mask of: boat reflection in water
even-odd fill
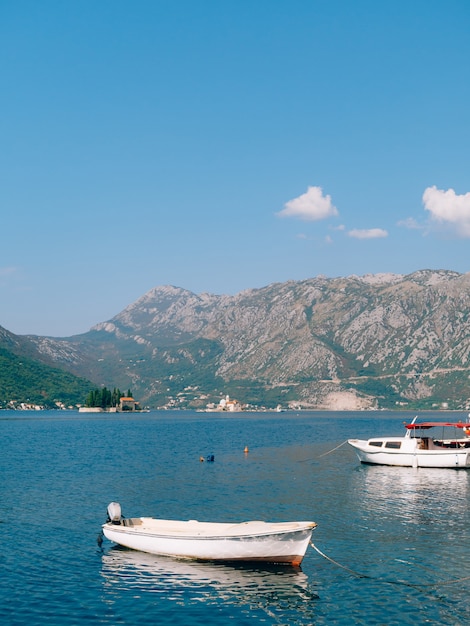
[[[350,512],[346,523],[355,530],[354,542],[350,538],[344,545],[344,562],[353,569],[377,579],[392,581],[404,581],[411,585],[432,585],[454,580],[467,575],[466,564],[470,558],[470,543],[466,541],[467,533],[464,521],[468,519],[468,500],[470,493],[470,476],[468,472],[457,472],[453,469],[417,468],[370,465],[360,465],[350,476],[345,504]],[[341,520],[338,527],[341,532],[348,533]]]
[[[390,517],[396,517],[401,522],[420,523],[425,519],[432,519],[434,525],[440,522],[442,512],[442,524],[449,524],[452,518],[463,519],[468,503],[468,494],[470,486],[469,476],[464,472],[457,472],[447,469],[421,468],[417,471],[410,468],[379,466],[363,466],[358,474],[363,484],[363,500],[360,508],[369,516],[373,511],[376,515],[386,514]]]
[[[226,604],[258,606],[257,608],[274,610],[273,604],[282,607],[282,610],[292,610],[312,613],[312,601],[318,599],[318,595],[311,590],[308,578],[299,568],[280,566],[249,567],[241,565],[233,566],[221,564],[180,560],[131,550],[115,546],[102,556],[102,574],[105,580],[105,589],[110,592],[131,591],[134,597],[141,593],[158,593],[178,604],[187,604],[193,602],[213,604],[219,602]]]

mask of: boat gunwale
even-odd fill
[[[232,540],[237,541],[291,535],[295,535],[307,532],[312,532],[317,526],[317,522],[281,522],[266,523],[267,526],[274,526],[279,525],[278,528],[267,529],[264,531],[238,532],[213,534],[208,534],[207,525],[219,526],[218,522],[198,522],[195,520],[185,522],[179,521],[176,523],[183,524],[196,523],[201,524],[200,532],[193,528],[170,529],[166,531],[146,525],[144,521],[140,524],[134,525],[115,524],[108,522],[102,525],[102,529],[107,529],[125,535],[134,535],[165,539],[185,540],[209,540],[213,541],[224,540]],[[245,522],[240,524],[235,524],[226,523],[227,529],[231,528],[234,529],[245,524],[248,531],[249,522]],[[156,518],[133,518],[139,520],[166,521],[170,522],[175,520],[159,520]],[[296,524],[297,526],[287,526],[290,524]]]

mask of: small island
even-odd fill
[[[106,412],[110,413],[119,412],[133,412],[141,410],[139,402],[134,399],[130,390],[125,394],[121,392],[117,387],[111,391],[105,387],[99,389],[97,388],[89,392],[85,402],[85,406],[79,408],[79,412],[94,413],[99,413]]]

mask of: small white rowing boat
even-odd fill
[[[411,423],[405,425],[406,433],[403,437],[375,437],[367,440],[349,439],[348,443],[354,448],[361,463],[383,465],[430,468],[470,468],[470,423],[456,422],[416,422],[416,417]]]
[[[121,546],[154,554],[195,560],[237,562],[258,562],[300,565],[303,559],[316,523],[310,521],[269,523],[261,521],[250,521],[239,523],[200,522],[195,520],[184,521],[157,519],[149,517],[142,517],[123,519],[119,502],[113,502],[108,505],[108,520],[102,527],[105,537]]]

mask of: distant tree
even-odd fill
[[[99,407],[105,409],[118,406],[122,394],[118,388],[114,388],[112,392],[104,386],[102,389],[94,389],[88,393],[85,403],[86,407]]]
[[[86,399],[85,404],[88,407],[95,407],[100,405],[98,402],[98,394],[100,393],[98,389],[92,389],[88,394]]]
[[[104,410],[105,409],[112,405],[111,404],[111,392],[105,387],[104,387],[101,392],[101,406]]]
[[[119,389],[120,388],[114,388],[112,393],[111,404],[112,407],[117,407],[118,405],[119,407],[120,399],[123,395]]]

